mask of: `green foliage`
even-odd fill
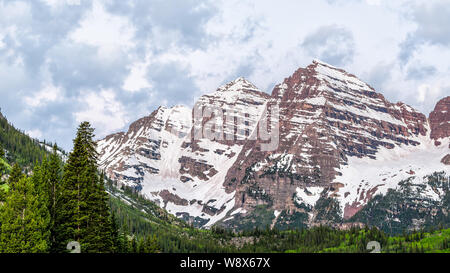
[[[56,207],[56,201],[58,196],[60,192],[60,183],[62,176],[61,170],[62,162],[57,154],[56,145],[49,159],[44,158],[41,165],[36,164],[34,169],[32,178],[36,186],[38,191],[41,192],[40,197],[42,205],[46,208],[49,214],[50,220],[49,227],[50,237],[49,241],[51,246],[50,251],[54,251],[55,249],[56,232],[55,229]]]
[[[0,142],[0,158],[4,158],[5,156],[5,152],[2,144]]]
[[[348,230],[340,230],[325,226],[321,226],[308,229],[281,231],[276,230],[268,231],[247,232],[239,234],[235,240],[247,241],[238,251],[243,252],[267,253],[272,252],[301,253],[367,253],[372,250],[367,250],[367,244],[371,241],[376,241],[380,243],[381,247],[381,252],[388,253],[404,253],[427,252],[433,253],[442,252],[449,253],[450,229],[441,230],[429,232],[418,231],[394,237],[390,237],[382,231],[376,228],[363,228],[353,227]]]
[[[281,230],[298,229],[303,228],[307,228],[308,218],[308,213],[304,212],[300,212],[294,211],[296,212],[289,213],[284,210],[280,213],[280,214],[276,222],[274,227]]]
[[[7,181],[8,185],[11,189],[14,189],[16,183],[17,184],[20,180],[20,179],[24,177],[24,175],[20,167],[16,162],[13,166],[8,179]]]
[[[0,155],[3,151],[4,156],[0,156],[0,158],[5,158],[9,163],[14,162],[22,166],[30,166],[36,162],[40,162],[47,153],[46,148],[39,144],[39,141],[33,139],[28,136],[23,132],[15,128],[13,125],[9,124],[5,117],[0,113],[0,143],[3,145],[0,148]]]
[[[399,183],[401,187],[397,190],[389,189],[386,195],[378,195],[373,197],[364,208],[355,214],[348,222],[361,222],[371,226],[375,226],[390,234],[399,234],[406,230],[411,230],[415,228],[422,228],[435,227],[441,225],[444,227],[450,227],[450,215],[447,210],[450,206],[450,198],[449,181],[444,172],[436,172],[423,178],[432,188],[436,192],[443,192],[444,194],[442,203],[425,197],[420,193],[423,189],[423,185],[413,185],[410,178]]]
[[[6,200],[6,194],[9,188],[8,184],[3,179],[3,175],[7,173],[11,170],[11,166],[2,158],[0,156],[0,204]],[[1,148],[0,146],[0,150],[1,152]]]
[[[63,252],[68,242],[73,241],[79,242],[83,252],[111,252],[113,249],[113,243],[111,237],[112,229],[112,225],[107,204],[108,197],[104,187],[104,183],[103,176],[98,176],[97,157],[95,146],[93,130],[88,122],[82,122],[78,129],[76,138],[74,140],[74,146],[73,150],[70,154],[66,165],[64,169],[64,173],[59,193],[56,199],[56,207],[54,228],[55,236],[55,250],[58,252]]]
[[[5,174],[8,173],[11,169],[11,167],[4,159],[0,157],[0,179],[1,181],[1,177]]]
[[[314,210],[318,212],[316,216],[316,220],[325,221],[323,222],[339,223],[342,221],[341,214],[341,209],[339,204],[337,200],[333,198],[328,198],[320,197],[314,206]]]
[[[50,218],[48,212],[42,203],[39,197],[39,192],[30,178],[21,177],[14,185],[8,193],[5,204],[0,209],[0,221],[1,225],[0,238],[0,253],[25,253],[46,252],[49,248],[49,233],[48,226]]]
[[[260,230],[271,226],[273,220],[275,219],[274,212],[269,205],[257,205],[251,212],[244,215],[239,215],[241,214],[236,215],[233,219],[226,221],[226,226],[227,226],[235,230],[240,230],[247,231],[255,229],[255,228]]]
[[[127,192],[115,189],[110,199],[110,206],[119,228],[118,234],[122,239],[119,240],[127,246],[118,252],[142,252],[187,253],[204,253],[225,252],[232,251],[221,242],[227,240],[221,235],[217,235],[213,232],[205,230],[196,229],[177,219],[160,208],[153,203],[143,198],[135,198],[136,196],[127,190]],[[149,240],[153,242],[149,245],[153,247],[148,247]],[[141,244],[148,244],[142,248]],[[127,202],[122,201],[127,199]]]
[[[51,235],[50,240],[52,244],[52,250],[56,249],[56,237],[55,222],[57,210],[57,201],[60,191],[61,193],[60,182],[62,179],[62,171],[63,163],[57,153],[57,147],[58,146],[54,145],[52,153],[50,157],[49,161],[45,160],[42,165],[43,165],[43,172],[44,174],[42,183],[45,192],[48,199],[47,205],[49,213],[51,218],[50,229]]]
[[[0,206],[1,204],[1,203],[5,202],[6,198],[6,195],[9,189],[8,185],[6,184],[0,184]]]

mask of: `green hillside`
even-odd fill
[[[39,141],[31,138],[23,132],[15,128],[0,112],[0,143],[6,151],[6,160],[10,163],[17,163],[21,166],[30,166],[36,162],[41,162],[43,157],[49,153],[43,145],[39,145]]]

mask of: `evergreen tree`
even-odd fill
[[[112,226],[107,203],[108,196],[105,190],[103,178],[98,175],[96,144],[93,140],[94,134],[94,130],[88,122],[84,122],[79,126],[74,143],[74,147],[68,158],[63,177],[59,193],[56,198],[55,219],[55,250],[63,253],[68,242],[72,241],[76,241],[80,243],[82,252],[109,252],[113,251],[113,242],[111,238]]]
[[[6,201],[6,197],[7,195],[6,190],[2,187],[0,187],[0,206]],[[0,223],[0,228],[1,226],[1,221]]]
[[[89,224],[87,228],[87,234],[86,239],[89,243],[90,249],[95,252],[114,252],[113,231],[113,226],[112,226],[110,213],[108,205],[109,196],[104,187],[104,174],[102,173],[97,181],[92,185],[92,189],[87,203],[88,207]]]
[[[0,185],[2,185],[6,183],[7,182],[3,180],[3,175],[6,174],[9,168],[9,166],[1,157],[0,160]]]
[[[24,176],[19,165],[16,162],[13,166],[8,179],[8,184],[10,188],[14,188],[16,183],[18,183],[20,179],[24,177]]]
[[[1,143],[0,144],[0,158],[4,158],[5,156],[5,152]]]
[[[9,172],[9,171],[11,168],[10,166],[5,159],[5,153],[1,144],[0,142],[0,145],[0,201],[4,200],[2,199],[4,192],[5,188],[1,186],[5,184],[7,182],[3,180],[3,175],[4,175]]]
[[[55,229],[56,207],[56,203],[58,195],[60,190],[61,174],[61,167],[62,163],[57,153],[57,148],[56,143],[53,147],[52,153],[48,162],[45,159],[45,170],[44,172],[45,174],[43,183],[44,185],[47,198],[48,198],[47,205],[51,220],[50,225],[50,241],[52,245],[51,251],[53,252],[54,250],[56,240]]]
[[[1,226],[0,239],[0,253],[30,253],[47,252],[49,245],[48,239],[49,235],[48,229],[49,217],[48,211],[41,205],[41,201],[38,197],[40,193],[36,191],[36,188],[31,179],[22,176],[9,191],[5,203],[1,208],[0,217]]]
[[[132,240],[130,242],[129,251],[132,253],[138,253],[138,244],[137,240],[135,236],[133,236]]]
[[[153,236],[147,236],[145,240],[141,249],[141,252],[144,253],[156,253],[160,252],[160,248],[155,235],[151,235]]]
[[[48,166],[47,159],[44,157],[42,164],[40,166],[37,162],[33,170],[33,174],[31,177],[33,184],[35,188],[35,191],[40,193],[39,197],[41,202],[43,206],[48,207],[48,194],[47,194],[45,182],[47,177],[47,170]]]
[[[112,231],[111,234],[111,238],[113,242],[114,249],[113,250],[114,253],[127,253],[128,251],[127,245],[126,234],[120,230],[118,222],[118,220],[115,213],[113,211],[111,214]]]
[[[42,205],[47,210],[49,214],[50,220],[48,228],[50,233],[50,237],[49,241],[51,246],[50,251],[54,252],[53,248],[55,241],[55,234],[54,225],[55,217],[56,199],[58,187],[60,179],[60,168],[61,162],[57,154],[55,146],[53,152],[50,156],[50,158],[44,157],[40,166],[36,162],[32,178],[35,185],[37,191],[41,193],[39,197]]]

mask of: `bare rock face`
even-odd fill
[[[191,127],[190,109],[183,106],[176,106],[172,108],[160,107],[150,115],[133,122],[126,133],[119,133],[108,136],[98,143],[99,161],[100,167],[105,169],[107,176],[122,183],[141,189],[142,183],[146,174],[160,175],[164,176],[177,171],[170,168],[170,163],[173,155],[169,152],[181,143],[182,136],[187,135],[188,131]],[[169,168],[165,167],[169,164]]]
[[[430,137],[436,141],[436,144],[438,144],[440,138],[446,138],[450,136],[450,95],[440,100],[436,105],[434,109],[430,114],[429,119],[431,131]]]
[[[423,177],[437,171],[450,173],[449,157],[449,97],[440,101],[429,118],[404,103],[391,103],[367,84],[348,72],[319,61],[315,61],[305,68],[300,68],[274,88],[270,96],[242,77],[219,88],[213,93],[201,96],[192,109],[180,106],[169,108],[161,107],[150,115],[131,124],[128,131],[111,135],[98,142],[100,165],[110,178],[139,190],[147,197],[177,216],[196,221],[198,225],[208,227],[216,223],[238,229],[246,225],[266,224],[279,227],[292,227],[334,224],[338,227],[352,225],[343,223],[343,219],[350,219],[368,204],[375,196],[397,188],[406,180],[419,186],[424,198],[430,198],[437,202],[443,197],[424,181]],[[431,138],[428,137],[427,129],[431,127]]]
[[[243,78],[239,78],[221,87],[214,93],[200,97],[194,106],[192,117],[193,121],[193,126],[191,130],[190,139],[185,140],[182,147],[186,147],[180,160],[180,172],[193,179],[196,178],[207,181],[209,177],[213,177],[227,164],[235,160],[250,135],[254,130],[262,114],[269,96],[258,89],[252,84]],[[207,164],[213,160],[218,164]]]
[[[280,106],[280,143],[276,150],[262,153],[257,149],[258,143],[248,142],[245,146],[234,166],[230,169],[226,181],[228,191],[236,191],[236,206],[249,210],[256,205],[269,205],[276,210],[297,210],[294,194],[312,187],[314,191],[323,190],[334,191],[341,183],[339,176],[341,167],[346,165],[349,157],[376,159],[376,154],[380,148],[391,149],[399,145],[419,145],[418,135],[426,135],[426,117],[405,104],[392,104],[366,84],[347,72],[324,63],[316,61],[305,69],[301,68],[274,88],[270,103]],[[376,192],[376,188],[367,189],[367,196],[363,196],[363,202],[354,201],[344,206],[345,216],[350,217]]]
[[[450,154],[448,154],[442,158],[441,161],[442,163],[446,165],[450,165]]]

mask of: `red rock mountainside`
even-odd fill
[[[446,138],[450,136],[450,95],[449,97],[444,98],[437,103],[434,109],[430,114],[429,119],[431,131],[430,137],[436,141],[441,138]]]
[[[221,87],[214,94],[202,96],[192,110],[181,107],[159,109],[149,116],[132,124],[128,132],[109,136],[99,142],[100,164],[111,178],[140,189],[149,198],[157,202],[171,213],[207,227],[219,221],[223,224],[238,228],[246,216],[251,217],[262,208],[272,216],[269,224],[294,222],[295,215],[307,215],[303,221],[309,225],[338,222],[337,218],[347,219],[363,208],[374,195],[386,193],[388,189],[396,189],[401,180],[409,178],[423,185],[423,176],[435,171],[444,171],[450,174],[448,159],[442,158],[449,153],[449,97],[440,101],[428,119],[421,113],[402,103],[391,103],[367,84],[343,70],[319,61],[315,61],[306,68],[301,68],[274,88],[270,97],[242,78]],[[275,148],[267,151],[261,148],[267,140],[260,140],[261,128],[278,129]],[[442,200],[442,194],[437,194],[425,184],[424,195],[435,200]],[[267,117],[274,119],[279,112],[279,126],[267,125]],[[210,131],[215,137],[206,136]],[[197,118],[199,112],[204,114]]]
[[[437,103],[434,110],[430,113],[429,120],[431,131],[430,137],[435,140],[435,144],[437,145],[441,144],[440,139],[447,139],[450,135],[450,95],[441,100]],[[450,153],[442,158],[441,162],[447,165],[450,165]]]

